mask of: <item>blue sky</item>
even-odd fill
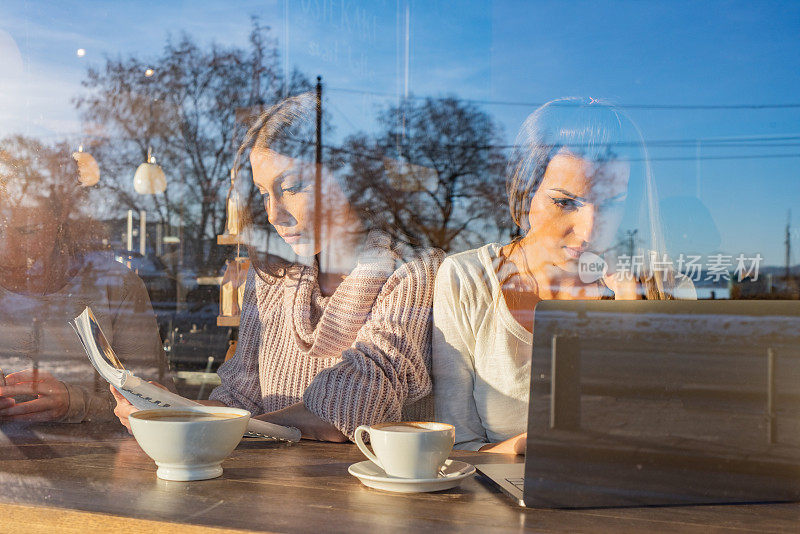
[[[133,54],[144,57],[157,55],[169,33],[187,32],[203,41],[245,45],[252,13],[271,26],[288,62],[311,76],[321,74],[326,84],[326,103],[339,137],[359,129],[373,130],[376,109],[395,100],[406,88],[415,95],[454,95],[475,100],[531,103],[527,105],[482,104],[502,125],[509,142],[534,104],[563,96],[598,96],[620,104],[697,105],[779,104],[800,103],[800,2],[650,2],[516,2],[508,1],[302,0],[133,2],[86,1],[67,6],[66,2],[5,0],[0,6],[0,69],[7,75],[0,82],[0,135],[18,132],[50,138],[73,135],[81,129],[69,99],[78,94],[87,64],[100,64],[104,55]],[[800,245],[800,156],[800,138],[764,146],[752,139],[800,135],[800,109],[628,109],[648,140],[680,139],[699,140],[681,148],[650,146],[661,196],[696,195],[706,205],[723,237],[718,249],[729,254],[760,252],[771,265],[783,263],[783,233],[788,208],[795,207],[795,249]],[[747,137],[734,148],[716,147],[709,139]],[[408,74],[406,78],[405,9],[409,9]],[[358,94],[336,90],[350,89],[378,94]],[[76,49],[86,48],[86,57],[77,58]]]

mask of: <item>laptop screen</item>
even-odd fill
[[[800,492],[800,302],[762,301],[689,302],[667,301],[551,301],[539,303],[535,312],[533,358],[524,498],[527,506],[580,507],[798,500]]]

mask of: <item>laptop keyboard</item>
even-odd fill
[[[509,483],[514,486],[521,491],[524,491],[524,479],[523,477],[519,477],[517,478],[506,478],[505,480]]]

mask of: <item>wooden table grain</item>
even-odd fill
[[[207,481],[173,482],[156,479],[155,466],[128,434],[116,424],[43,425],[26,426],[5,424],[0,429],[0,532],[90,532],[107,530],[134,532],[216,532],[239,531],[276,532],[516,532],[528,529],[543,532],[619,532],[623,531],[700,532],[730,531],[793,532],[800,530],[800,504],[778,504],[577,510],[535,510],[519,508],[512,501],[479,478],[468,480],[459,488],[432,494],[392,494],[366,488],[346,472],[349,465],[364,458],[354,445],[317,443],[279,444],[258,440],[244,440],[224,464],[223,477]],[[455,451],[452,457],[472,463],[520,461],[514,457]]]

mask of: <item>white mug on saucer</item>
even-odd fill
[[[432,479],[437,478],[439,470],[449,455],[454,444],[454,427],[448,424],[432,422],[388,422],[370,426],[362,425],[355,430],[355,442],[361,451],[374,463],[380,467],[390,476],[413,479]],[[374,454],[363,441],[363,432],[369,434]]]

